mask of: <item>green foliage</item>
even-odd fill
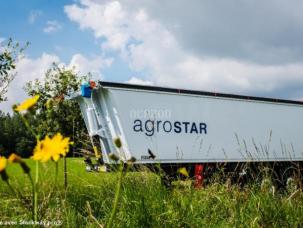
[[[35,145],[35,137],[31,133],[26,127],[20,117],[20,116],[15,114],[11,116],[7,114],[6,115],[0,111],[0,153],[2,155],[7,155],[13,152],[23,157],[29,157],[32,153],[32,151]]]
[[[122,184],[121,194],[116,215],[114,219],[114,227],[301,227],[303,223],[303,194],[301,190],[288,193],[281,190],[274,193],[261,190],[261,185],[253,180],[251,184],[242,188],[236,185],[232,185],[213,183],[201,189],[195,189],[191,187],[176,187],[172,189],[168,189],[163,186],[158,175],[147,171],[141,172],[128,172]],[[97,227],[96,222],[92,220],[92,216],[102,225],[106,224],[111,213],[113,200],[115,196],[116,184],[120,173],[96,173],[86,172],[81,159],[67,159],[68,164],[69,186],[65,193],[63,185],[63,175],[59,176],[58,182],[62,186],[58,186],[59,192],[51,199],[47,198],[52,189],[55,179],[55,174],[52,169],[54,164],[50,162],[41,167],[40,178],[47,181],[39,187],[44,194],[40,194],[41,207],[47,207],[39,219],[54,221],[61,220],[63,227]],[[30,220],[30,212],[23,209],[16,197],[9,192],[5,185],[2,185],[0,179],[0,221],[21,219]],[[7,169],[12,183],[30,191],[30,183],[24,181],[24,175],[18,165],[12,166]],[[63,159],[59,163],[59,173],[62,173],[63,165]],[[34,172],[34,161],[27,161],[31,168]],[[87,209],[87,201],[92,209]]]
[[[74,101],[65,99],[65,96],[69,95],[78,91],[83,80],[87,80],[88,76],[78,76],[71,70],[66,69],[55,64],[46,72],[45,77],[41,80],[36,79],[27,83],[25,89],[29,96],[40,95],[40,99],[36,105],[36,112],[31,121],[31,125],[41,138],[47,135],[53,135],[58,132],[60,132],[66,136],[70,136],[75,143],[73,148],[79,148],[83,147],[82,143],[85,136],[86,129],[85,128],[78,104]]]
[[[5,94],[11,81],[14,79],[15,75],[14,71],[16,67],[16,62],[18,57],[24,50],[28,45],[30,43],[26,43],[25,47],[21,47],[20,48],[19,43],[14,43],[12,39],[9,39],[7,43],[6,43],[4,47],[2,47],[0,42],[0,102],[5,101],[6,99]]]

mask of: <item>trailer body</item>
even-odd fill
[[[230,162],[295,161],[303,161],[303,103],[298,101],[292,101],[276,99],[213,93],[207,92],[148,86],[131,85],[127,84],[106,82],[99,82],[97,87],[92,90],[89,98],[79,95],[74,98],[78,101],[90,136],[97,136],[100,140],[103,159],[106,164],[115,163],[108,157],[109,153],[115,153],[125,161],[134,156],[137,164],[156,163],[166,164],[185,163],[211,163]],[[118,137],[122,143],[122,148],[118,149],[113,142]]]

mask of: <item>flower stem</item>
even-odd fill
[[[27,129],[31,132],[34,137],[35,135],[35,137],[38,142],[39,138],[38,134],[36,134],[36,133],[33,129],[28,122],[26,118],[24,118],[24,116],[18,113],[21,119],[25,125]]]
[[[122,161],[120,165],[120,170],[118,182],[116,188],[115,196],[113,204],[113,206],[110,218],[107,225],[106,226],[107,228],[111,228],[113,224],[113,221],[117,211],[117,208],[120,196],[121,189],[123,177],[124,171],[123,173],[124,165]]]
[[[57,182],[58,178],[58,162],[55,162],[56,167],[55,168],[55,187],[57,187],[57,186],[58,180]]]
[[[32,219],[33,219],[35,218],[34,213],[34,209],[35,205],[34,201],[35,203],[35,184],[31,175],[29,173],[28,176],[32,186]]]
[[[33,210],[34,217],[34,221],[38,221],[38,189],[39,173],[39,164],[37,160],[36,163],[36,171],[35,175],[34,192],[34,212]]]
[[[39,172],[39,165],[38,161],[36,161],[36,165],[35,181],[34,183],[30,175],[29,176],[30,180],[32,184],[33,190],[33,201],[32,214],[35,222],[36,221],[38,220],[38,190]],[[28,121],[23,115],[18,112],[17,112],[23,122],[27,128],[35,137],[37,142],[39,141],[39,136],[30,125]]]
[[[28,206],[26,198],[24,197],[18,189],[14,190],[14,189],[9,182],[9,180],[7,180],[5,181],[13,195],[18,195],[19,198],[24,205],[25,207],[30,209],[30,207]]]
[[[66,192],[67,186],[67,160],[65,156],[64,159],[64,186]]]

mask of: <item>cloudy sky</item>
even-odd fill
[[[115,1],[99,0],[29,1],[3,0],[0,4],[1,23],[0,28],[0,40],[11,37],[22,43],[30,40],[31,44],[26,51],[26,56],[17,63],[17,77],[11,85],[8,95],[9,101],[0,105],[0,109],[8,111],[11,105],[22,100],[26,97],[22,89],[25,82],[41,77],[53,61],[69,67],[74,66],[77,72],[83,74],[90,72],[100,80],[146,84],[211,91],[302,100],[303,93],[303,1],[299,0],[245,0],[241,1],[201,0],[127,0]]]

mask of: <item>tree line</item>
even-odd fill
[[[81,76],[76,74],[74,70],[61,67],[54,63],[47,71],[42,79],[38,80],[29,81],[24,88],[28,96],[40,95],[40,97],[34,109],[29,110],[25,115],[32,129],[30,130],[25,126],[21,115],[15,112],[11,114],[0,111],[0,154],[6,156],[11,153],[15,153],[23,157],[28,157],[32,155],[32,152],[36,144],[36,140],[31,131],[36,132],[42,138],[47,135],[51,136],[59,132],[63,135],[71,138],[74,142],[72,151],[78,151],[88,147],[86,142],[87,136],[84,122],[82,119],[78,104],[74,101],[65,99],[66,95],[74,93],[78,90],[82,81],[89,79],[90,75]],[[20,47],[19,44],[14,42],[10,39],[2,48],[0,45],[0,102],[4,101],[8,98],[5,95],[10,83],[14,78],[16,73],[15,70],[18,56],[24,51],[24,47]]]

